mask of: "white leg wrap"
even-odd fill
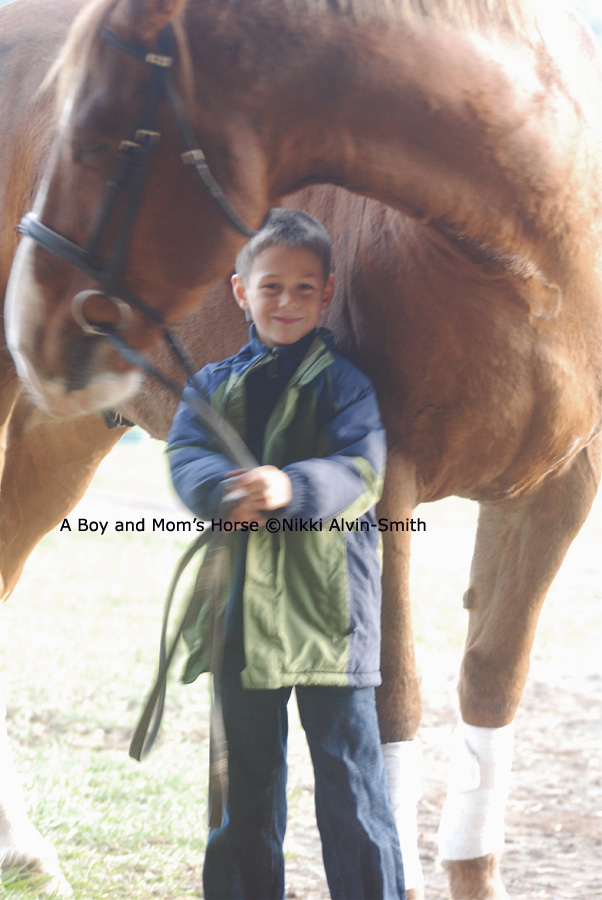
[[[391,802],[397,825],[402,853],[406,888],[421,888],[423,884],[423,876],[418,851],[417,804],[422,795],[421,770],[422,748],[421,742],[416,739],[411,741],[382,744],[382,749],[387,776]]]
[[[503,849],[504,837],[504,818],[514,747],[514,723],[498,728],[488,728],[469,725],[460,718],[452,740],[447,799],[444,804],[438,836],[440,857],[445,860],[475,859],[491,853],[499,853]]]

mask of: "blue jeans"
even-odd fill
[[[375,708],[374,688],[297,687],[296,692],[301,721],[307,737],[314,769],[316,812],[327,879],[332,900],[405,900],[403,869],[398,835],[389,799]],[[286,826],[286,749],[288,728],[287,709],[291,688],[266,691],[244,690],[240,683],[239,667],[225,655],[223,683],[224,716],[229,749],[229,791],[226,816],[222,827],[210,832],[204,867],[205,900],[284,900],[284,857],[282,847]]]

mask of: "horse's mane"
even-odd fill
[[[283,3],[295,12],[327,12],[337,16],[346,17],[359,21],[371,19],[403,23],[416,27],[422,24],[436,24],[459,30],[469,30],[479,32],[506,30],[526,38],[533,35],[536,21],[536,0],[229,0],[232,5],[269,5],[275,2]]]
[[[84,5],[71,26],[67,39],[57,59],[46,77],[43,88],[56,81],[59,109],[63,106],[66,98],[75,81],[81,73],[81,60],[87,60],[100,30],[118,0],[91,0]],[[174,32],[178,49],[178,55],[183,71],[183,86],[186,93],[190,94],[193,90],[193,77],[189,49],[182,24],[178,21],[174,21]]]
[[[360,21],[371,19],[403,23],[416,27],[422,25],[435,24],[455,29],[481,32],[496,31],[508,31],[527,39],[533,36],[535,28],[535,0],[228,0],[232,7],[243,9],[247,12],[254,7],[287,6],[292,14],[307,13],[324,13]],[[82,9],[73,23],[66,44],[47,77],[46,86],[57,78],[59,103],[63,103],[69,89],[79,72],[81,59],[87,59],[100,27],[119,0],[90,0]],[[187,43],[184,32],[176,20],[174,26],[182,58],[187,61],[186,83],[192,89],[192,77]],[[194,6],[195,0],[188,0],[189,6]],[[208,0],[220,4],[225,0]]]
[[[69,31],[67,39],[54,63],[48,72],[41,86],[41,90],[45,90],[56,83],[58,107],[62,108],[70,88],[77,77],[81,59],[87,58],[99,27],[116,0],[93,0],[83,7],[76,17]]]

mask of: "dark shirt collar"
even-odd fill
[[[254,354],[260,354],[269,353],[274,357],[283,361],[294,360],[300,362],[310,346],[317,333],[317,328],[313,329],[306,335],[298,341],[292,344],[279,346],[274,348],[264,345],[258,337],[254,323],[250,325],[249,334],[249,340]]]
[[[269,362],[250,371],[246,381],[246,392],[247,406],[249,413],[247,418],[245,439],[251,451],[258,459],[262,459],[265,430],[268,420],[282,392],[305,356],[316,334],[315,329],[295,343],[272,348],[266,346],[259,340],[254,324],[250,329],[250,346],[254,359],[269,357]]]

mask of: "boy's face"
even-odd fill
[[[233,292],[238,305],[245,310],[250,310],[260,340],[269,347],[273,347],[295,343],[315,328],[322,312],[327,308],[332,298],[334,284],[332,275],[325,284],[321,262],[310,250],[274,245],[259,253],[254,260],[246,285],[237,274],[232,277]]]

